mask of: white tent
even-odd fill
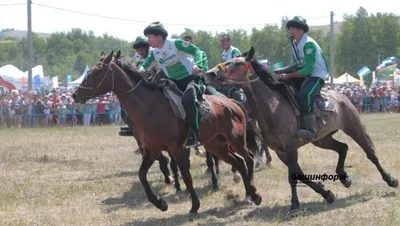
[[[360,84],[361,81],[360,80],[355,78],[346,72],[346,73],[343,74],[337,78],[334,79],[334,84],[346,84],[346,82],[352,84]]]
[[[22,78],[24,75],[24,73],[14,66],[10,64],[9,64],[0,68],[0,75],[3,79],[8,81],[13,82],[13,79],[14,80]],[[11,79],[12,81],[10,81]]]
[[[76,87],[80,85],[83,80],[86,76],[89,69],[87,65],[86,68],[82,75],[77,79],[73,81],[68,84],[68,87]]]

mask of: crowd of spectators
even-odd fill
[[[71,97],[73,90],[67,89],[53,89],[49,90],[41,89],[35,91],[23,93],[15,91],[11,92],[7,97],[0,101],[0,128],[21,127],[79,126],[102,125],[119,125],[122,123],[120,113],[121,109],[119,101],[114,94],[110,93],[100,97],[88,100],[85,104],[81,104],[75,103]],[[400,91],[399,87],[392,87],[384,83],[379,85],[368,87],[361,87],[357,85],[343,85],[332,87],[337,91],[342,93],[348,97],[360,113],[373,113],[382,112],[399,113]]]
[[[112,125],[110,124],[121,125],[121,120],[120,113],[121,109],[120,104],[116,96],[110,93],[100,97],[91,99],[84,104],[75,103],[71,96],[73,91],[69,89],[63,89],[39,90],[24,93],[15,91],[11,92],[7,97],[0,101],[0,127],[26,127],[77,126],[104,125]]]

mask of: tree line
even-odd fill
[[[360,7],[354,15],[345,15],[339,31],[335,33],[335,76],[339,76],[345,72],[355,76],[357,71],[365,65],[373,71],[383,58],[400,55],[400,23],[399,16],[391,13],[385,13],[369,14],[366,9]],[[78,78],[83,72],[88,64],[90,68],[97,62],[101,51],[109,52],[120,48],[126,61],[134,61],[134,51],[132,47],[134,36],[131,42],[119,39],[108,34],[96,37],[92,31],[84,31],[79,28],[75,28],[68,32],[60,32],[52,33],[48,39],[39,38],[37,34],[33,34],[33,65],[43,64],[45,76],[59,76],[59,81],[65,81],[66,74],[72,74],[72,79]],[[195,31],[187,27],[182,34],[172,34],[171,38],[179,38],[185,35],[192,35],[196,45],[206,52],[209,58],[209,66],[212,67],[221,62],[221,49],[219,43],[221,33],[229,33],[232,39],[232,44],[243,52],[248,50],[254,45],[258,59],[268,59],[271,63],[284,62],[287,66],[291,61],[291,55],[289,39],[289,33],[285,26],[289,18],[283,17],[280,26],[274,25],[266,25],[260,29],[253,28],[250,34],[242,29],[236,29],[213,33],[203,30]],[[20,65],[20,50],[19,41],[22,41],[23,59],[24,72],[27,67],[27,39],[18,40],[8,37],[1,39],[15,41],[0,45],[0,67],[7,64]],[[325,33],[321,30],[316,30],[311,28],[308,34],[319,43],[329,62],[329,32]]]

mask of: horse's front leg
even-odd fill
[[[189,216],[190,220],[194,220],[192,219],[197,216],[198,209],[200,208],[200,201],[197,195],[193,186],[192,176],[191,175],[189,169],[189,165],[187,159],[187,155],[186,157],[184,151],[188,151],[186,150],[182,150],[179,146],[173,149],[171,148],[168,150],[174,150],[170,152],[174,157],[178,166],[180,171],[181,171],[182,178],[187,188],[187,190],[190,194],[192,201],[192,207],[189,213]]]
[[[166,201],[162,199],[158,199],[151,189],[147,179],[147,173],[150,168],[153,164],[158,155],[162,152],[160,151],[154,151],[144,147],[143,150],[143,157],[141,165],[139,171],[138,175],[141,182],[145,190],[148,200],[154,205],[158,208],[163,211],[166,211],[168,208]]]

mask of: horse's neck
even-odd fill
[[[272,90],[267,86],[266,86],[264,82],[260,80],[252,83],[249,89],[245,89],[246,95],[253,111],[255,112],[258,123],[262,130],[267,131],[274,131],[274,125],[273,121],[275,117],[275,109],[279,101],[282,100],[280,94]]]

